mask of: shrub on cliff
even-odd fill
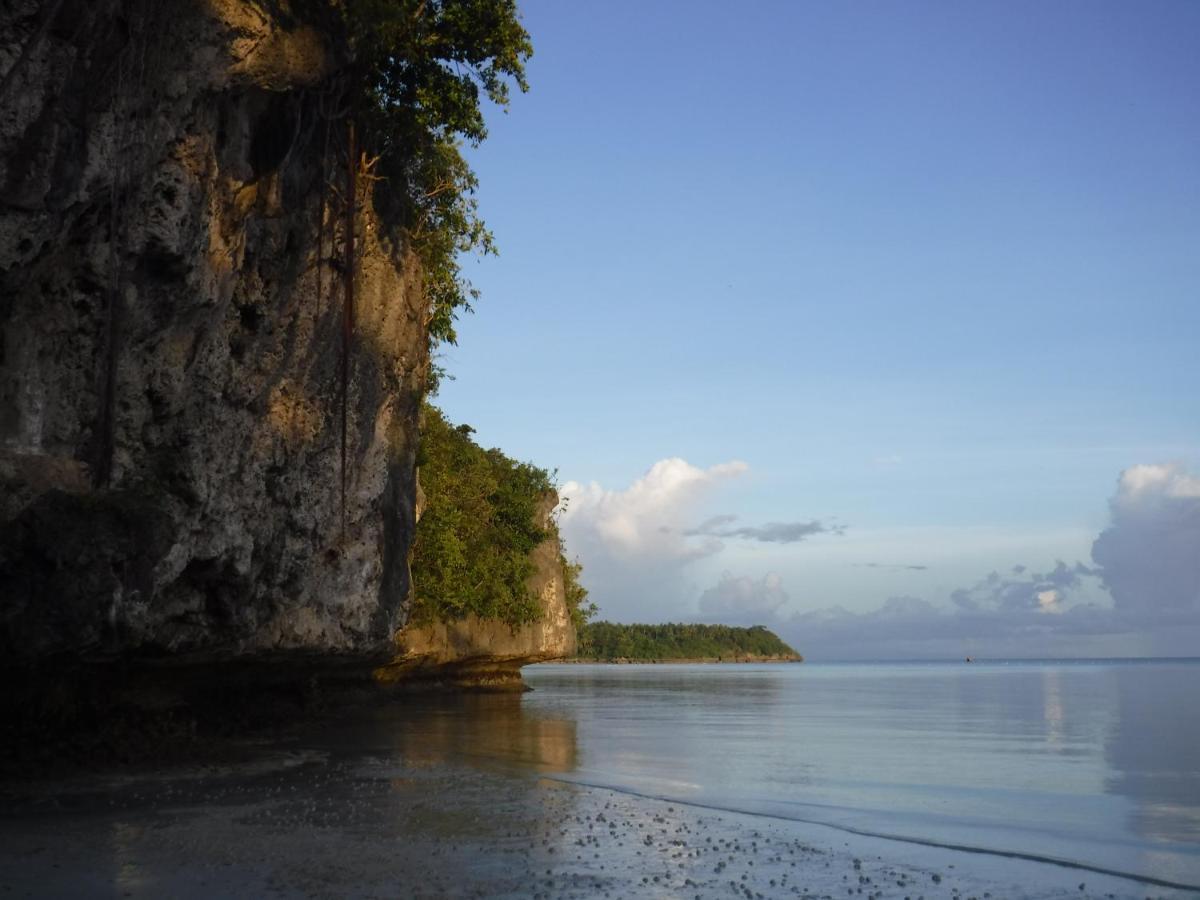
[[[453,620],[471,613],[516,625],[536,620],[540,613],[539,600],[526,585],[534,570],[531,552],[546,539],[558,535],[552,521],[547,521],[548,506],[555,501],[551,473],[530,464],[515,461],[496,449],[485,450],[472,440],[470,426],[453,426],[436,407],[426,404],[422,418],[419,467],[426,503],[417,527],[412,563],[415,603],[413,614],[414,621]],[[565,562],[561,551],[568,606],[579,625],[589,613],[585,604],[586,592],[578,583],[579,565]]]

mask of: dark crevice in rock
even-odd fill
[[[139,271],[153,281],[172,283],[182,280],[189,272],[189,265],[183,254],[172,249],[155,240],[150,240],[142,251],[138,264]]]
[[[291,150],[296,140],[300,121],[293,99],[285,94],[272,94],[267,98],[264,109],[259,114],[251,129],[248,163],[256,179],[276,172]]]

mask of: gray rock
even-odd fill
[[[318,291],[317,258],[324,132],[318,83],[334,64],[318,31],[264,6],[226,0],[66,0],[61,4],[26,1],[0,10],[0,459],[0,651],[8,662],[63,652],[79,657],[150,650],[209,657],[293,651],[356,655],[388,652],[410,592],[407,559],[414,525],[416,414],[428,366],[420,269],[409,250],[389,240],[366,195],[357,225],[356,321],[348,395],[345,526],[341,510],[340,404],[341,278],[327,265]]]

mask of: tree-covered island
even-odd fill
[[[733,626],[678,623],[654,624],[624,624],[599,621],[587,623],[579,631],[578,660],[604,662],[661,662],[686,661],[731,662],[802,661],[803,657],[764,626],[740,627]]]

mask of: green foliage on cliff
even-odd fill
[[[428,328],[431,340],[455,342],[454,320],[458,310],[467,308],[478,295],[461,273],[458,258],[463,252],[495,253],[492,236],[478,216],[474,194],[478,180],[461,153],[462,141],[474,147],[487,137],[483,100],[502,108],[508,105],[511,85],[527,91],[524,64],[532,52],[529,36],[520,22],[515,0],[328,0],[343,24],[351,60],[346,76],[352,88],[349,100],[368,152],[379,158],[375,174],[382,178],[383,212],[390,212],[424,262],[426,291],[430,306]]]
[[[417,527],[412,563],[416,602],[415,619],[456,619],[471,613],[516,624],[535,620],[539,612],[538,602],[525,585],[535,568],[529,554],[549,535],[538,523],[539,513],[553,487],[548,471],[514,461],[496,449],[484,450],[472,440],[469,426],[452,426],[435,406],[425,405],[418,462],[426,504]]]
[[[800,657],[794,650],[763,625],[746,628],[734,626],[672,623],[654,625],[646,624],[621,624],[599,621],[588,624],[579,631],[579,658],[600,660],[621,659],[641,660],[714,659],[733,660],[747,656]]]
[[[470,426],[453,426],[438,409],[427,403],[422,413],[421,442],[418,464],[426,503],[417,528],[412,561],[415,602],[414,621],[455,620],[471,613],[516,625],[536,620],[541,612],[538,599],[526,584],[536,568],[530,554],[546,539],[556,535],[554,524],[546,519],[556,497],[550,472],[509,458],[498,449],[484,449],[472,440]],[[585,590],[578,583],[579,565],[567,563],[560,547],[559,558],[563,563],[568,605],[578,626],[589,616]]]

